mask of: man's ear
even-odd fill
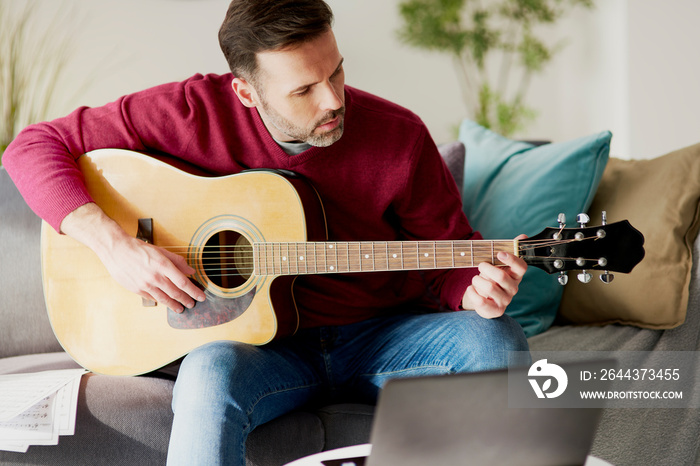
[[[235,77],[232,82],[232,87],[234,91],[243,105],[247,107],[252,108],[257,107],[259,103],[259,99],[256,91],[250,83],[244,79]]]

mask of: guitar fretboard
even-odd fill
[[[488,262],[498,265],[503,265],[495,256],[501,251],[515,253],[516,244],[513,240],[499,241],[482,240],[474,241],[421,241],[367,242],[299,242],[253,243],[254,275],[300,275],[307,274],[439,269],[475,267],[481,262]]]

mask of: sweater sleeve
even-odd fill
[[[477,240],[483,237],[472,229],[462,209],[461,197],[454,180],[438,151],[436,146],[425,127],[413,148],[410,174],[406,178],[402,194],[394,207],[401,222],[401,235],[409,240]],[[462,298],[473,277],[479,274],[476,268],[458,268],[445,270],[433,270],[425,271],[424,276],[432,290],[440,299],[442,306],[455,310],[461,309]]]
[[[138,151],[161,151],[165,153],[182,153],[192,136],[192,127],[186,124],[194,116],[185,92],[186,83],[172,83],[123,97],[107,105],[95,108],[81,107],[65,117],[29,126],[22,131],[9,146],[3,156],[3,163],[30,208],[58,231],[63,218],[78,207],[92,200],[86,189],[83,177],[77,164],[77,159],[86,152],[103,148],[117,148]]]

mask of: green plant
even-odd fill
[[[541,71],[561,46],[561,42],[549,47],[536,33],[537,26],[553,24],[572,8],[578,5],[588,8],[593,8],[593,0],[404,0],[398,6],[403,23],[398,32],[399,39],[410,46],[448,54],[454,59],[464,102],[472,118],[482,125],[507,136],[521,130],[536,117],[536,112],[525,104],[525,97],[533,74]]]
[[[58,14],[47,27],[37,23],[37,4],[32,1],[23,3],[21,9],[16,5],[21,2],[6,0],[0,0],[0,164],[2,155],[9,144],[16,136],[20,130],[29,124],[46,119],[54,99],[59,78],[65,70],[72,48],[70,37],[66,34],[67,28],[61,25],[68,13]]]

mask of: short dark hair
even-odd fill
[[[312,40],[326,32],[331,28],[333,17],[330,7],[322,0],[233,0],[229,6],[225,19],[219,31],[219,43],[231,70],[235,76],[248,80],[254,80],[257,72],[256,53],[275,50]]]

